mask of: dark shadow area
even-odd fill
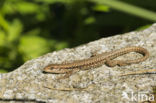
[[[18,103],[18,102],[22,103],[20,102],[26,103],[24,102],[29,102],[42,103],[47,103],[43,101],[39,101],[34,99],[4,99],[0,98],[0,101],[3,102],[9,102],[13,101]]]
[[[6,72],[11,71],[18,67],[28,60],[36,58],[49,52],[60,50],[64,48],[70,48],[84,44],[102,38],[124,33],[132,31],[142,30],[151,25],[153,21],[148,19],[144,19],[140,17],[132,15],[126,12],[122,12],[112,8],[107,5],[104,5],[104,10],[99,10],[95,9],[96,6],[100,8],[97,2],[93,2],[82,0],[63,0],[59,1],[55,0],[54,1],[44,0],[25,0],[19,1],[5,0],[1,0],[0,7],[0,11],[3,11],[0,14],[0,72]],[[126,0],[119,0],[129,4],[152,11],[156,11],[156,1],[150,0],[144,0],[144,2],[140,2],[140,0],[130,0],[132,1]]]

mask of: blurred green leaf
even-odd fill
[[[105,5],[99,4],[97,4],[97,5],[93,7],[93,10],[98,11],[107,12],[111,9],[108,8],[111,8]]]
[[[68,47],[68,43],[66,42],[58,42],[60,43],[56,43],[55,48],[57,50],[58,50]]]
[[[49,51],[49,49],[48,45],[49,45],[46,39],[42,38],[38,36],[34,36],[26,35],[24,37],[23,35],[21,39],[20,40],[19,50],[23,55],[25,57],[23,57],[25,61],[30,59],[35,58],[43,54],[43,53],[47,53],[45,52]]]
[[[37,4],[29,2],[23,2],[25,1],[21,2],[20,2],[16,4],[16,7],[18,11],[22,14],[25,13],[23,14],[34,13],[39,10],[39,6]]]
[[[0,30],[0,46],[6,45],[5,44],[5,42],[6,36],[4,32]]]
[[[71,3],[75,1],[76,0],[34,0],[38,2],[39,2],[52,3],[50,4],[58,2],[65,3]]]
[[[135,30],[139,30],[138,31],[146,29],[152,25],[153,24],[147,24],[149,25],[145,25],[138,28]]]
[[[15,19],[12,24],[11,24],[9,29],[8,32],[8,40],[9,42],[13,42],[13,41],[17,40],[17,37],[18,39],[22,31],[22,25],[20,21],[16,19]]]
[[[39,28],[34,28],[34,29],[29,31],[25,33],[25,35],[34,36],[38,35],[41,31]]]
[[[9,24],[8,23],[1,14],[0,12],[0,26],[6,31],[8,31],[9,28]]]
[[[39,12],[36,16],[37,20],[42,21],[46,19],[45,14],[43,12]]]
[[[156,13],[142,8],[140,7],[135,6],[130,4],[128,4],[118,0],[91,0],[97,3],[106,5],[111,7],[117,10],[121,11],[134,15],[139,16],[139,17],[147,19],[152,21],[156,21]]]
[[[0,73],[7,73],[7,71],[3,69],[0,69]]]
[[[1,12],[4,14],[13,14],[15,11],[14,4],[11,2],[6,1],[5,3],[6,4],[2,6],[2,8]]]
[[[87,24],[90,24],[95,22],[96,21],[94,17],[89,17],[84,21],[86,25]]]

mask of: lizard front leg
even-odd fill
[[[78,68],[73,68],[75,69],[71,69],[65,73],[65,75],[58,78],[59,79],[64,79],[69,77],[74,73],[78,72],[80,69]]]

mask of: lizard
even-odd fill
[[[109,52],[105,52],[89,58],[88,59],[78,60],[74,61],[70,63],[55,64],[51,64],[45,67],[43,70],[45,72],[57,74],[65,74],[64,78],[65,77],[69,77],[71,74],[80,70],[84,70],[92,68],[94,68],[104,65],[102,64],[106,64],[108,66],[113,67],[117,65],[119,66],[123,66],[132,64],[137,63],[144,61],[149,57],[149,53],[148,50],[142,47],[138,46],[130,46],[126,47]],[[133,60],[124,60],[126,61],[120,60],[112,60],[114,59],[125,54],[129,53],[131,52],[135,52],[139,53],[143,55],[143,57]],[[126,75],[136,74],[137,72],[133,72],[125,74]],[[143,72],[138,72],[138,73],[142,73]]]

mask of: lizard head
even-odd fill
[[[66,73],[72,70],[70,69],[66,69],[62,68],[62,66],[58,64],[53,64],[46,66],[43,70],[44,72],[57,74],[61,74]]]

